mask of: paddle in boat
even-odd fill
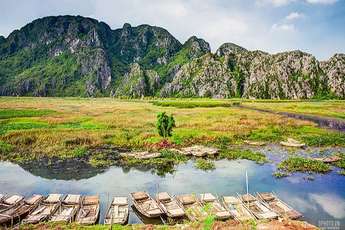
[[[41,195],[34,195],[22,201],[19,205],[18,205],[8,209],[5,211],[0,213],[0,225],[12,224],[10,225],[12,226],[15,222],[19,221],[25,216],[39,205],[39,203],[45,198]]]
[[[58,209],[52,216],[49,221],[56,222],[64,222],[69,223],[73,222],[78,211],[80,207],[82,197],[81,196],[81,195],[68,194],[63,200],[61,205]]]
[[[29,214],[22,222],[24,224],[36,224],[43,221],[48,220],[57,210],[60,206],[63,195],[61,194],[49,194],[47,198],[40,202],[38,206],[34,209]]]
[[[257,193],[257,198],[268,205],[273,211],[284,217],[288,217],[290,219],[297,219],[302,217],[302,214],[292,208],[284,202],[277,197],[273,192],[264,192],[262,193]]]
[[[105,217],[104,224],[112,225],[113,224],[119,224],[123,225],[126,223],[127,223],[129,215],[129,207],[128,198],[126,197],[114,197],[110,206],[108,209]]]
[[[170,197],[172,196],[168,193],[166,192],[162,192],[157,194],[156,199],[157,202],[160,207],[167,216],[167,217],[172,218],[180,218],[186,215],[185,214],[183,207],[180,205],[176,199],[177,198]]]
[[[135,193],[131,193],[131,196],[133,203],[134,206],[137,210],[139,212],[144,216],[148,218],[155,218],[160,217],[163,213],[162,211],[155,200],[150,197],[146,192],[133,192]]]
[[[96,223],[99,218],[100,206],[99,200],[99,196],[83,196],[81,206],[76,216],[76,217],[75,221],[79,224],[91,225]]]
[[[262,202],[252,195],[248,193],[240,196],[242,203],[257,219],[276,219],[278,218],[278,214],[273,211],[269,208]]]
[[[233,217],[235,219],[241,222],[245,222],[249,220],[254,220],[255,218],[250,212],[242,203],[240,199],[234,196],[224,196],[223,199],[223,203],[224,205],[229,211]]]
[[[214,215],[217,220],[226,220],[230,218],[231,217],[231,213],[225,208],[222,205],[214,195],[210,193],[206,193],[204,194],[200,194],[200,201],[205,207],[209,206],[209,212],[213,215]]]
[[[20,205],[24,199],[24,197],[19,195],[12,195],[10,196],[4,196],[0,204],[0,213],[2,213],[7,210],[12,209]]]
[[[183,194],[185,195],[180,195],[176,197],[176,198],[179,203],[183,208],[185,212],[185,213],[189,220],[194,221],[202,220],[206,218],[208,214],[207,213],[203,208],[201,204],[198,200],[196,196],[193,194]]]

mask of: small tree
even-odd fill
[[[173,115],[169,116],[164,112],[160,112],[162,113],[158,113],[157,118],[157,123],[156,125],[159,135],[165,138],[172,136],[172,130],[174,126],[175,128],[175,121]]]

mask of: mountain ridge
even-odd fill
[[[232,43],[224,43],[212,54],[208,41],[192,36],[183,44],[163,28],[145,24],[134,27],[127,23],[121,28],[112,30],[106,23],[90,18],[66,15],[68,16],[51,16],[35,20],[18,30],[14,30],[7,38],[0,36],[0,95],[41,96],[94,96],[138,97],[147,96],[170,97],[206,97],[227,98],[231,97],[299,99],[308,98],[345,98],[345,54],[334,54],[328,61],[319,61],[311,54],[297,50],[272,54],[258,50],[251,51]]]

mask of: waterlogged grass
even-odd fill
[[[267,162],[269,162],[268,161],[265,155],[259,152],[254,152],[250,150],[237,149],[231,148],[233,149],[222,149],[220,152],[220,156],[218,156],[222,159],[236,160],[237,159],[245,159],[255,161],[256,163],[263,164]]]
[[[155,103],[162,103],[167,106],[155,106],[147,100],[121,100],[109,98],[98,98],[94,99],[82,98],[27,98],[1,97],[0,106],[3,116],[0,122],[0,140],[12,146],[12,151],[5,157],[1,154],[0,159],[11,160],[15,159],[60,156],[72,156],[74,149],[80,147],[89,148],[97,146],[109,145],[131,149],[144,149],[155,151],[162,139],[158,134],[155,126],[157,113],[164,111],[175,116],[177,126],[173,131],[173,136],[167,140],[178,148],[195,144],[210,144],[222,148],[230,144],[235,145],[240,144],[247,139],[275,143],[290,137],[304,142],[310,146],[345,146],[345,134],[316,127],[313,123],[271,114],[269,116],[265,113],[244,109],[231,105],[242,100],[184,99],[160,100]],[[249,154],[232,151],[232,153],[222,154],[223,158],[234,159],[248,159],[263,163],[264,157],[257,154]],[[330,108],[342,109],[341,104],[322,102]],[[271,102],[261,100],[252,102],[251,104]],[[158,160],[166,162],[168,158],[164,157]],[[290,101],[278,101],[287,105]],[[281,103],[274,103],[275,106]]]
[[[3,141],[0,141],[0,155],[5,155],[9,153],[13,150],[13,146]]]
[[[199,169],[207,171],[207,170],[211,170],[215,169],[215,163],[213,161],[204,159],[197,159],[195,162],[195,167]]]
[[[42,116],[54,114],[55,112],[54,110],[42,109],[0,109],[0,119],[16,118],[21,117],[40,117]]]
[[[321,161],[299,157],[291,157],[279,163],[278,168],[280,170],[288,172],[299,172],[318,173],[326,173],[330,171],[331,169],[329,165]]]

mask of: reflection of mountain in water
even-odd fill
[[[77,180],[90,178],[96,175],[105,171],[105,168],[97,168],[92,166],[87,162],[83,160],[77,159],[67,159],[63,160],[59,159],[50,159],[52,160],[45,159],[41,159],[41,160],[26,162],[19,165],[25,170],[36,176],[48,179],[69,180]]]

